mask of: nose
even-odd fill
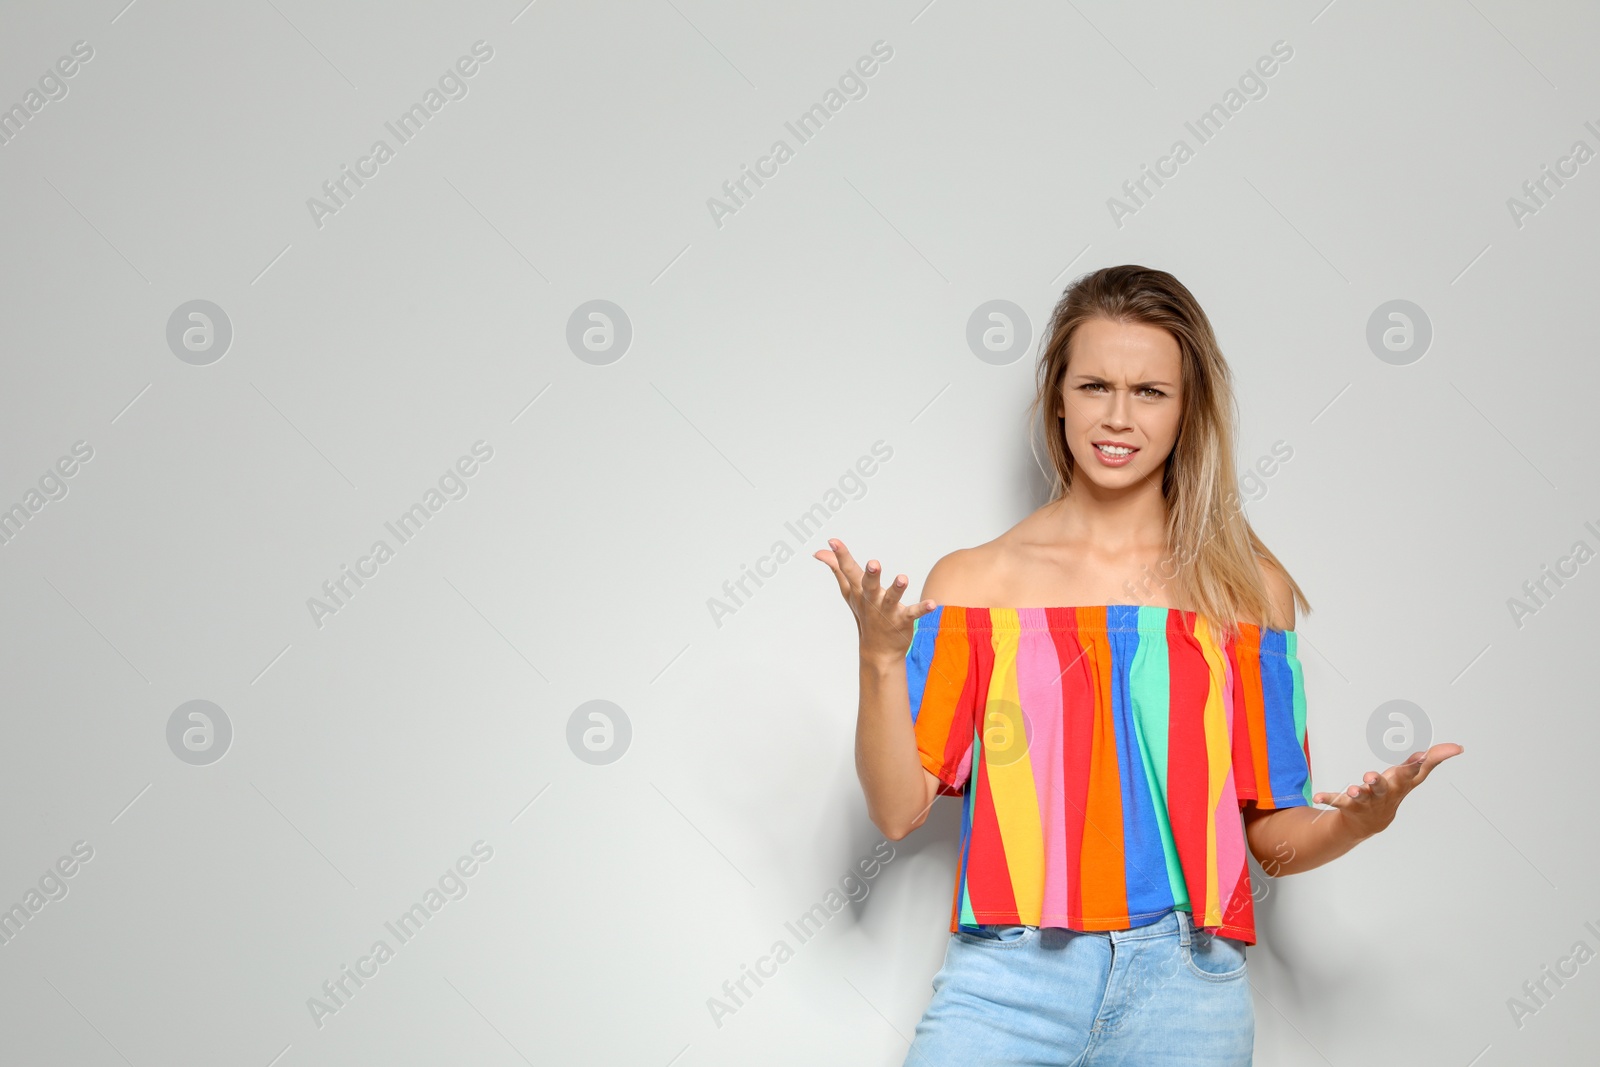
[[[1104,422],[1108,429],[1122,430],[1131,428],[1130,413],[1132,402],[1130,391],[1123,389],[1118,389],[1113,391],[1110,404],[1106,412]]]

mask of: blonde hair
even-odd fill
[[[1185,595],[1186,608],[1204,616],[1218,639],[1237,636],[1239,620],[1267,628],[1274,612],[1257,560],[1265,560],[1284,575],[1301,610],[1311,610],[1302,590],[1252,529],[1240,506],[1234,457],[1236,405],[1230,372],[1208,319],[1192,293],[1170,273],[1137,265],[1105,267],[1077,278],[1068,286],[1053,313],[1036,374],[1037,392],[1029,408],[1029,425],[1039,432],[1051,461],[1051,503],[1062,498],[1071,488],[1076,469],[1055,405],[1068,367],[1070,340],[1079,325],[1094,317],[1147,324],[1165,329],[1177,341],[1181,354],[1181,409],[1178,437],[1164,465],[1161,488],[1166,507],[1164,575],[1157,576],[1161,583],[1173,582]]]

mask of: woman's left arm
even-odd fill
[[[1325,808],[1245,809],[1245,831],[1249,847],[1267,875],[1275,877],[1306,871],[1333,860],[1390,825],[1402,800],[1431,773],[1440,762],[1465,751],[1458,743],[1439,743],[1380,773],[1368,770],[1360,782],[1339,793],[1318,793],[1313,796],[1314,803],[1331,805]]]

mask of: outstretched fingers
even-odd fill
[[[877,560],[869,559],[866,564],[862,581],[862,592],[875,602],[881,598],[881,566]]]
[[[1461,745],[1453,743],[1438,743],[1426,750],[1413,753],[1405,762],[1392,766],[1383,772],[1369,771],[1364,774],[1362,782],[1354,783],[1337,793],[1321,792],[1313,795],[1313,803],[1339,807],[1358,807],[1391,797],[1396,803],[1423,781],[1441,762],[1464,751]]]
[[[863,595],[866,602],[886,620],[893,623],[901,594],[904,588],[898,576],[885,591],[881,583],[881,564],[876,559],[868,561],[862,585]]]
[[[899,605],[904,594],[909,585],[909,580],[905,574],[899,574],[886,588],[883,600],[885,607],[892,609]]]
[[[1315,803],[1324,804],[1334,807],[1351,807],[1370,801],[1372,794],[1371,788],[1364,783],[1353,783],[1344,790],[1336,793],[1323,792],[1314,794],[1313,799]]]
[[[858,597],[866,605],[871,607],[887,620],[893,621],[904,594],[909,587],[909,578],[902,573],[886,586],[882,580],[883,574],[880,562],[870,558],[864,567],[858,564],[842,541],[829,539],[829,549],[818,551],[814,556],[830,566],[839,582],[842,594],[852,602]],[[933,609],[917,604],[910,607],[910,616],[915,618]]]
[[[1390,783],[1386,780],[1384,775],[1373,771],[1367,771],[1360,782],[1352,783],[1339,792],[1321,792],[1313,795],[1313,803],[1326,804],[1335,807],[1358,807],[1369,803],[1376,798],[1384,796],[1390,790]]]
[[[1460,745],[1453,743],[1441,743],[1430,746],[1426,751],[1415,751],[1405,762],[1390,768],[1396,782],[1404,792],[1408,792],[1427,778],[1434,768],[1446,759],[1465,751]]]
[[[847,599],[851,596],[851,588],[850,583],[843,571],[836,553],[831,549],[819,549],[812,557],[826,564],[835,577],[840,589],[841,594]]]
[[[839,568],[852,588],[858,587],[861,582],[862,570],[843,542],[832,538],[829,543],[837,559]]]
[[[839,563],[839,570],[844,576],[844,594],[848,600],[855,601],[858,597],[871,605],[877,586],[876,574],[871,569],[876,566],[875,561],[868,561],[868,567],[865,571],[851,554],[843,542],[837,539],[830,539],[829,543]]]
[[[1460,744],[1450,743],[1433,744],[1425,753],[1420,754],[1419,766],[1414,784],[1419,783],[1427,778],[1434,768],[1447,759],[1464,752],[1464,748]]]

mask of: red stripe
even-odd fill
[[[1252,720],[1246,695],[1246,671],[1252,654],[1259,655],[1255,650],[1231,640],[1229,644],[1231,657],[1234,664],[1236,683],[1233,688],[1234,718],[1231,759],[1235,781],[1236,794],[1240,801],[1257,797],[1257,789],[1252,740]],[[1259,666],[1257,662],[1257,677],[1259,680]]]
[[[1240,820],[1237,831],[1244,843],[1247,856],[1234,886],[1218,885],[1225,904],[1223,911],[1223,927],[1252,932],[1245,940],[1247,944],[1254,944],[1253,889],[1250,879],[1249,844],[1243,833],[1243,817],[1241,812],[1219,812],[1218,819],[1228,818]],[[1240,668],[1241,650],[1236,636],[1228,639],[1225,654],[1233,668],[1235,683],[1232,689],[1232,717],[1234,728],[1231,758],[1236,792],[1245,787],[1240,783],[1246,774],[1250,792],[1254,793],[1254,772],[1249,758],[1248,735],[1239,729],[1247,719],[1243,694],[1242,674]],[[1234,834],[1233,828],[1219,825],[1217,831],[1219,839]],[[1242,735],[1247,742],[1242,748],[1239,742]]]
[[[973,840],[967,868],[968,891],[975,919],[979,923],[1015,923],[1020,922],[992,796],[992,789],[979,745],[975,745],[971,775],[975,783],[973,826]],[[991,619],[988,609],[972,608],[966,615],[977,681],[981,683],[973,709],[978,737],[982,738],[985,726],[987,687],[992,676],[994,660]]]
[[[1208,765],[1203,718],[1209,690],[1210,671],[1197,638],[1193,635],[1194,612],[1169,611],[1168,636],[1170,693],[1168,737],[1168,808],[1175,844],[1183,870],[1193,916],[1203,917],[1207,911],[1206,882],[1206,837],[1208,789]]]
[[[1237,884],[1232,890],[1229,902],[1223,913],[1223,927],[1239,933],[1229,933],[1228,936],[1236,936],[1247,944],[1255,944],[1253,909],[1253,899],[1248,859],[1241,871]],[[1225,898],[1230,896],[1229,887],[1224,886],[1220,888]]]

